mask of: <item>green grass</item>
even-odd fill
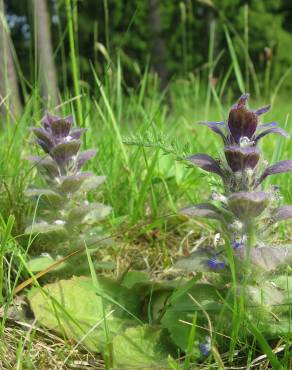
[[[189,225],[172,222],[176,209],[199,201],[206,198],[214,188],[217,179],[210,180],[201,170],[188,168],[184,163],[175,161],[175,155],[164,155],[160,149],[147,148],[125,145],[122,140],[133,134],[144,136],[150,133],[156,138],[159,132],[169,144],[176,138],[179,144],[177,151],[183,151],[184,144],[189,143],[189,154],[197,152],[207,152],[216,156],[218,139],[204,128],[195,124],[205,113],[204,95],[194,99],[197,84],[186,80],[173,83],[169,91],[172,98],[172,107],[166,106],[150,75],[146,75],[139,89],[123,96],[123,105],[114,93],[107,94],[100,81],[96,78],[96,93],[93,99],[83,94],[81,101],[85,127],[89,129],[86,135],[86,148],[98,147],[98,156],[88,164],[88,169],[98,174],[107,175],[107,181],[99,193],[91,194],[91,200],[96,199],[112,206],[114,210],[107,223],[107,227],[111,235],[118,235],[119,245],[116,251],[102,251],[103,255],[119,256],[122,251],[128,250],[133,266],[146,267],[142,260],[141,255],[129,252],[141,245],[146,254],[151,250],[149,263],[152,270],[171,267],[171,259],[177,255],[180,242],[188,230]],[[8,125],[1,135],[0,156],[1,176],[1,212],[3,229],[1,261],[4,267],[2,284],[3,290],[7,292],[6,301],[11,302],[15,277],[20,281],[28,277],[29,273],[21,262],[26,255],[25,251],[29,246],[29,255],[39,254],[37,243],[30,244],[21,234],[34,211],[33,205],[23,197],[24,190],[31,184],[38,181],[35,169],[24,159],[27,155],[38,152],[33,144],[29,128],[40,120],[42,112],[33,108],[39,105],[32,102],[27,105],[23,116],[16,122]],[[289,141],[270,136],[263,145],[268,160],[277,160],[292,157],[292,149]],[[266,121],[277,120],[291,132],[289,124],[289,105],[279,99]],[[287,202],[291,202],[290,187],[291,176],[277,176],[275,182],[281,186],[283,196]],[[272,363],[276,361],[268,345],[253,326],[251,331]],[[221,120],[220,110],[212,98],[209,110],[209,120]],[[210,233],[208,224],[193,224],[195,234],[208,236]],[[234,315],[234,330],[231,349],[236,359],[238,317]],[[69,100],[62,103],[62,114],[72,113],[72,102]],[[8,239],[10,244],[10,262],[3,259]],[[20,348],[15,355],[22,356],[25,345],[22,338],[19,343]],[[285,236],[290,238],[290,227],[286,225]],[[2,335],[8,322],[3,318]],[[257,107],[259,103],[252,100],[250,105]],[[29,351],[33,351],[33,346],[25,352],[29,359]],[[189,356],[183,366],[189,366]],[[231,103],[226,99],[223,108]],[[158,239],[153,238],[154,233],[159,235]],[[20,357],[20,363],[27,361]],[[236,304],[232,309],[239,310]],[[256,354],[249,354],[253,359]]]
[[[178,156],[183,154],[186,143],[190,154],[202,152],[218,157],[219,138],[195,123],[203,119],[218,121],[226,117],[228,108],[246,87],[246,79],[241,68],[227,27],[226,35],[231,64],[215,87],[208,82],[206,76],[200,79],[195,75],[171,81],[167,92],[160,92],[157,78],[146,69],[139,84],[135,89],[125,86],[119,58],[106,67],[104,76],[98,76],[92,67],[95,84],[90,92],[79,85],[78,58],[76,54],[71,3],[66,0],[71,58],[71,70],[75,93],[70,97],[68,85],[58,109],[52,109],[52,113],[73,114],[77,124],[88,129],[83,148],[98,148],[98,156],[87,164],[89,170],[99,175],[107,175],[107,180],[98,193],[90,194],[90,200],[97,200],[112,206],[113,211],[105,225],[109,234],[114,236],[116,246],[100,251],[100,258],[115,258],[121,262],[120,271],[115,272],[117,277],[125,268],[149,269],[153,272],[167,270],[179,254],[182,240],[193,242],[203,237],[210,238],[213,230],[208,223],[179,221],[174,216],[178,208],[205,200],[218,184],[218,179],[208,176],[198,169],[192,169],[176,159],[174,154],[165,155],[161,149],[127,145],[123,142],[132,135],[156,138],[160,135],[169,146],[175,140],[178,144],[175,148]],[[29,220],[35,212],[34,206],[22,193],[31,184],[40,183],[35,170],[24,157],[37,153],[29,128],[38,123],[43,115],[44,108],[36,86],[31,96],[26,95],[26,103],[22,116],[15,121],[8,121],[2,130],[0,138],[0,211],[1,215],[0,276],[0,303],[5,303],[0,329],[3,342],[0,346],[0,364],[4,369],[16,363],[18,369],[28,369],[50,363],[49,349],[54,347],[54,361],[67,359],[74,345],[32,326],[27,333],[21,325],[17,327],[10,318],[8,310],[13,300],[15,287],[31,275],[25,265],[27,255],[39,255],[38,244],[26,239],[22,234]],[[207,369],[211,369],[229,358],[236,360],[239,348],[243,357],[241,364],[247,364],[260,355],[266,355],[274,369],[288,368],[291,338],[281,338],[272,348],[253,323],[246,321],[254,342],[259,346],[238,342],[238,331],[240,320],[246,320],[237,300],[232,307],[224,307],[234,312],[230,353],[221,357],[220,351],[205,364]],[[274,105],[272,111],[265,118],[265,122],[276,121],[292,134],[290,119],[291,103],[281,96],[281,81],[270,94]],[[273,162],[282,159],[292,158],[291,141],[269,135],[263,144],[266,160]],[[282,174],[271,181],[280,186],[285,202],[292,204],[291,186],[292,176]],[[194,317],[188,352],[181,364],[171,359],[168,366],[174,369],[190,369],[190,358],[196,333]],[[287,225],[278,229],[275,239],[291,240],[291,226]],[[209,48],[209,74],[213,72],[215,63],[212,37]],[[279,343],[286,350],[282,361],[272,351]],[[89,353],[96,367],[103,367],[98,354]],[[39,343],[47,349],[43,358],[35,349]],[[97,281],[91,258],[88,253],[89,264],[93,281]],[[251,106],[255,108],[268,100],[260,99],[250,101]],[[87,356],[81,351],[73,357],[82,360]],[[107,360],[109,369],[111,361],[111,349],[109,344]],[[247,71],[252,70],[247,50]],[[169,95],[171,105],[166,103],[165,94]],[[186,237],[192,229],[194,235]],[[11,355],[7,357],[7,349]]]

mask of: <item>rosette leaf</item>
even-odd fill
[[[210,156],[206,154],[199,153],[186,158],[189,161],[195,165],[209,172],[215,173],[222,177],[224,176],[223,172],[219,164],[219,162],[214,159]]]
[[[254,169],[259,161],[260,156],[260,152],[259,148],[255,147],[256,146],[250,147],[230,146],[226,146],[224,149],[226,159],[229,166],[233,172],[242,171],[248,168]]]
[[[269,203],[270,199],[270,194],[263,192],[239,192],[233,194],[228,197],[228,208],[233,212],[235,216],[241,220],[245,221],[252,217],[252,218],[257,217],[265,210]]]
[[[267,177],[271,175],[288,172],[292,171],[292,160],[282,160],[284,161],[280,161],[266,168],[265,170],[258,180],[256,184],[257,187],[266,177]]]

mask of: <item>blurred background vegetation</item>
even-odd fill
[[[1,49],[0,92],[2,100],[10,96],[14,112],[18,112],[34,89],[39,88],[43,97],[51,96],[50,105],[56,104],[60,98],[59,93],[70,95],[74,86],[74,75],[78,74],[79,86],[90,94],[94,94],[94,69],[101,80],[112,73],[118,65],[122,72],[122,84],[125,90],[135,88],[140,82],[146,69],[157,75],[161,90],[167,87],[171,82],[180,78],[200,81],[204,79],[213,85],[229,83],[236,95],[240,87],[238,80],[238,66],[243,77],[245,89],[256,94],[258,98],[268,99],[272,87],[282,80],[282,92],[292,88],[292,53],[290,49],[292,44],[292,2],[288,0],[178,0],[169,1],[147,0],[0,0],[1,20]],[[238,81],[227,79],[235,72]],[[72,49],[76,56],[76,66],[72,61]],[[234,52],[238,63],[234,62]]]

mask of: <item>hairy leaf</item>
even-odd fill
[[[260,215],[265,209],[268,205],[270,200],[270,194],[263,192],[247,192],[241,191],[243,192],[234,193],[228,197],[228,208],[233,212],[235,216],[242,220],[246,220],[252,217],[256,217]]]
[[[200,272],[211,271],[211,269],[208,264],[208,260],[209,260],[212,254],[209,249],[205,249],[201,248],[203,249],[193,251],[189,257],[182,258],[180,259],[176,262],[175,263],[173,267],[176,269],[182,270],[186,272]]]
[[[57,145],[52,149],[50,153],[51,155],[56,161],[59,165],[63,165],[67,162],[74,156],[76,156],[79,150],[81,145],[81,141],[79,140],[72,140],[67,142],[63,142]]]
[[[80,174],[69,176],[65,176],[61,178],[61,183],[59,188],[61,192],[63,192],[65,194],[69,193],[73,193],[77,191],[81,186],[85,179],[90,177],[91,175],[92,177],[91,173],[78,173]]]
[[[50,204],[56,207],[60,207],[62,206],[64,202],[64,198],[58,193],[52,190],[48,189],[28,189],[23,193],[28,197],[42,197],[46,199]]]
[[[130,316],[126,310],[128,310],[133,313],[137,313],[137,304],[136,297],[130,294],[129,290],[108,279],[102,278],[98,278],[98,291],[91,279],[79,277],[75,277],[69,280],[63,280],[50,284],[46,285],[43,289],[35,288],[30,291],[28,296],[30,304],[38,323],[50,329],[60,333],[65,333],[67,337],[77,341],[82,340],[82,343],[94,351],[101,351],[105,343],[104,320],[102,303],[105,307],[105,311],[107,327],[111,335],[115,333],[123,332],[126,327],[130,325],[136,325],[137,321]],[[115,304],[111,299],[120,304],[123,308]],[[103,297],[103,303],[101,298],[100,293]]]
[[[67,236],[68,238],[68,234],[63,224],[53,223],[55,224],[50,224],[44,221],[43,221],[31,225],[26,228],[24,232],[26,234],[49,234],[56,235],[63,238]]]
[[[124,332],[114,337],[113,341],[114,365],[125,368],[133,367],[137,367],[145,369],[154,368],[167,368],[167,358],[169,354],[173,353],[173,349],[166,332],[158,326],[144,325],[126,329]]]

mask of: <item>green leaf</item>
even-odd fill
[[[49,189],[28,189],[23,193],[28,197],[37,197],[41,196],[41,197],[46,199],[52,205],[56,207],[58,207],[62,206],[64,202],[64,198],[61,195],[54,191]]]
[[[206,319],[204,314],[201,309],[208,311],[209,316],[219,314],[222,309],[222,304],[218,300],[218,296],[216,288],[211,285],[200,283],[194,284],[194,281],[189,281],[176,290],[169,299],[170,305],[167,309],[161,321],[163,326],[168,329],[175,344],[185,351],[188,349],[188,340],[192,326],[181,321],[192,323],[194,315],[197,311],[197,319],[198,325],[206,325]],[[197,329],[198,336],[204,337],[209,333],[206,331]],[[198,306],[191,297],[198,301],[201,306]]]
[[[25,229],[24,233],[27,234],[49,234],[50,236],[57,235],[60,237],[64,237],[68,236],[66,230],[63,225],[59,224],[50,224],[44,221],[43,221],[36,223],[29,226]]]
[[[90,223],[96,222],[102,219],[108,215],[111,211],[111,207],[105,205],[100,203],[90,203],[88,204],[84,204],[76,207],[71,210],[68,216],[68,222],[72,224],[77,224],[83,221],[83,219],[86,223]]]
[[[291,304],[292,304],[292,276],[284,275],[280,275],[272,279],[272,282],[283,291],[284,299],[284,303]]]
[[[105,182],[106,178],[106,176],[97,176],[93,175],[89,177],[81,184],[80,191],[87,193],[89,191],[94,190],[98,187],[103,183]]]
[[[121,332],[130,325],[136,325],[137,321],[125,311],[127,310],[134,314],[138,314],[139,310],[139,303],[135,297],[131,295],[129,290],[112,280],[104,278],[98,278],[100,293],[99,295],[91,279],[79,277],[75,277],[69,280],[61,280],[55,283],[46,285],[43,289],[35,288],[29,292],[28,297],[31,307],[38,322],[44,326],[77,341],[82,340],[83,344],[94,351],[101,351],[105,344],[103,305],[105,310],[106,322],[110,335]]]
[[[167,368],[167,357],[173,350],[165,331],[158,326],[144,325],[146,326],[138,326],[126,329],[123,333],[114,337],[113,342],[114,364],[115,366],[124,367],[132,367],[130,366],[146,369],[153,369],[153,367],[161,369]]]
[[[250,257],[253,264],[266,271],[272,271],[276,270],[280,266],[286,264],[290,264],[292,261],[292,247],[290,246],[278,245],[280,246],[270,246],[256,247],[251,250],[251,255]]]
[[[126,287],[130,289],[132,288],[136,285],[141,283],[145,283],[149,282],[149,276],[147,272],[141,271],[129,271],[123,278],[121,284]]]
[[[97,223],[101,220],[108,216],[111,212],[112,208],[109,206],[99,203],[95,203],[95,205],[93,209],[85,216],[84,221],[86,223],[91,225]]]
[[[209,248],[208,250],[206,250],[202,249],[194,251],[189,257],[182,258],[176,262],[175,263],[173,267],[176,269],[182,270],[186,272],[200,272],[211,271],[211,270],[207,263],[209,259],[212,254],[211,254]]]
[[[52,257],[48,255],[49,256],[41,256],[34,258],[30,259],[27,264],[28,267],[31,272],[36,272],[41,271],[47,268],[55,262],[56,262]]]
[[[89,173],[87,173],[83,172],[85,173],[80,173],[76,175],[68,176],[64,176],[62,179],[62,181],[59,187],[60,191],[65,194],[72,193],[76,192],[81,186],[85,179],[91,176],[91,174]]]

